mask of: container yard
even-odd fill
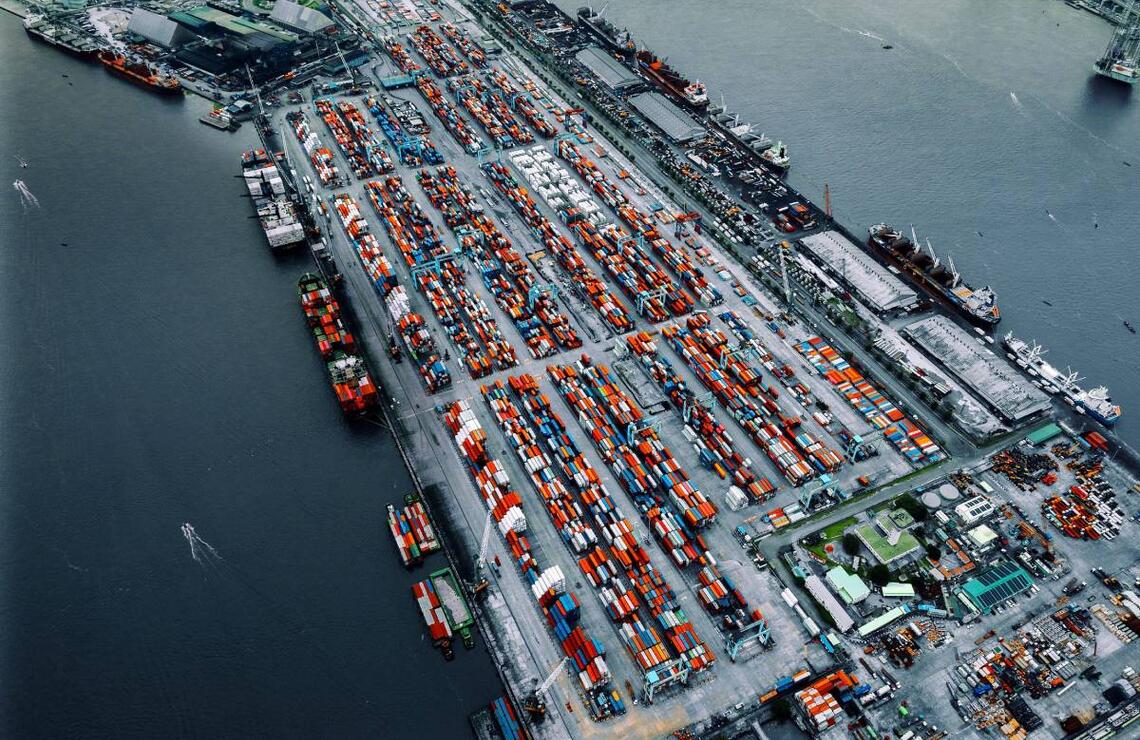
[[[1079,721],[1087,728],[1129,717],[1129,700],[1113,703],[1045,652],[1057,626],[1109,657],[1102,672],[1115,682],[1130,663],[1137,553],[1132,542],[1134,479],[1110,459],[1114,439],[1082,429],[1037,445],[1010,437],[980,448],[963,436],[930,398],[866,349],[875,337],[891,336],[951,375],[954,391],[1000,414],[1010,429],[1056,409],[973,336],[923,303],[838,225],[821,231],[822,213],[773,175],[786,151],[738,153],[702,106],[681,102],[680,73],[608,60],[622,71],[615,86],[639,92],[655,88],[695,145],[667,141],[621,92],[606,88],[579,60],[589,34],[545,2],[502,8],[472,0],[481,20],[457,3],[351,5],[338,21],[369,17],[370,61],[333,88],[323,83],[266,118],[282,132],[279,176],[290,175],[324,221],[319,249],[326,299],[309,319],[320,353],[350,351],[376,368],[385,413],[418,483],[433,493],[392,504],[380,528],[402,564],[431,573],[412,588],[428,639],[451,660],[456,637],[471,646],[476,625],[500,668],[507,694],[472,718],[477,734],[488,737],[709,736],[724,726],[769,736],[836,734],[926,737],[985,726],[1010,736]],[[747,162],[766,207],[751,213],[721,181]],[[351,306],[355,331],[327,316],[340,300]],[[999,649],[966,647],[987,632],[1009,636]],[[795,235],[800,252],[776,246],[777,232]],[[1063,592],[1072,579],[1089,579],[1079,598]],[[900,312],[920,319],[898,330]],[[859,321],[838,321],[836,304]],[[548,63],[530,52],[545,43]],[[471,555],[457,561],[448,544]],[[958,662],[979,678],[965,681]]]

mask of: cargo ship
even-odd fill
[[[178,95],[182,93],[181,83],[172,75],[156,70],[144,61],[129,57],[122,53],[108,49],[104,49],[98,52],[98,58],[108,72],[153,91],[163,94]]]
[[[454,633],[459,635],[466,648],[474,648],[474,638],[471,628],[474,623],[474,618],[467,604],[457,579],[450,568],[444,568],[430,574],[430,582],[442,605],[450,630]]]
[[[1094,70],[1098,75],[1129,84],[1135,84],[1139,73],[1140,59],[1140,26],[1130,9],[1122,16],[1126,19],[1114,30],[1113,35],[1103,54],[1094,64]]]
[[[703,112],[708,106],[709,101],[706,86],[699,81],[691,82],[682,76],[661,59],[648,50],[642,50],[635,52],[638,68],[642,74],[668,94],[678,99],[690,108]]]
[[[1047,350],[1035,342],[1027,342],[1007,332],[1002,342],[1007,351],[1007,355],[1016,365],[1033,378],[1039,387],[1053,394],[1059,394],[1079,413],[1085,414],[1107,427],[1115,426],[1122,413],[1121,407],[1113,402],[1106,387],[1101,386],[1086,390],[1078,384],[1081,379],[1077,373],[1068,368],[1063,372],[1044,360],[1043,355],[1047,354]]]
[[[991,328],[1001,321],[995,292],[989,287],[974,289],[963,282],[950,258],[945,266],[934,253],[928,241],[925,251],[919,244],[912,228],[911,238],[907,238],[899,231],[885,224],[877,224],[869,228],[868,244],[875,253],[902,269],[908,277],[933,296],[939,299],[972,323],[985,328]]]
[[[344,328],[338,305],[322,279],[308,272],[298,282],[299,297],[308,322],[312,328],[318,349],[325,361],[331,384],[343,412],[350,415],[362,414],[375,406],[379,399],[379,391],[369,374],[363,359],[351,352],[355,343],[351,336]]]
[[[430,638],[434,646],[439,647],[446,660],[454,660],[454,653],[451,648],[453,634],[439,598],[430,579],[414,583],[411,588],[413,596],[419,608]]]
[[[30,14],[23,19],[24,29],[31,37],[79,58],[89,61],[94,61],[99,50],[99,46],[91,39],[71,30],[65,26],[52,23],[41,16]]]
[[[632,59],[636,51],[636,47],[628,30],[618,27],[603,16],[604,10],[597,14],[588,6],[578,8],[577,15],[578,24],[608,51],[627,59]]]
[[[422,553],[416,541],[410,524],[404,511],[399,510],[390,503],[387,507],[387,520],[389,531],[393,537],[402,562],[406,568],[422,562]]]
[[[298,218],[295,207],[286,196],[285,184],[275,163],[265,151],[261,149],[244,152],[242,160],[243,177],[262,229],[271,248],[275,250],[287,248],[304,242],[306,238],[305,231]]]
[[[770,146],[759,154],[760,159],[764,161],[767,165],[777,170],[782,173],[787,171],[790,167],[790,158],[787,151],[787,147],[780,141],[774,146]]]

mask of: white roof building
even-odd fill
[[[314,9],[299,4],[290,0],[277,0],[270,15],[270,20],[298,31],[311,34],[320,32],[333,25],[333,21],[329,17]]]
[[[994,514],[995,508],[988,498],[982,496],[978,496],[967,500],[955,507],[955,512],[967,527],[972,525]]]

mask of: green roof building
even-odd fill
[[[858,603],[866,599],[870,595],[870,590],[858,575],[849,573],[841,566],[836,566],[826,573],[825,578],[834,591],[849,605]]]
[[[1033,584],[1032,578],[1025,570],[1007,559],[996,563],[983,571],[977,576],[968,580],[958,592],[959,599],[974,611],[979,611],[984,614],[989,614],[1000,604],[1031,588]]]

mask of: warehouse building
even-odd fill
[[[962,521],[965,526],[971,526],[991,516],[995,512],[995,507],[989,499],[983,496],[977,496],[960,504],[955,508],[955,512]]]
[[[194,34],[167,17],[143,8],[135,8],[132,12],[127,29],[129,33],[136,35],[157,46],[167,49],[175,48],[194,39]]]
[[[675,143],[682,144],[703,137],[706,132],[704,128],[685,114],[660,93],[648,92],[629,98],[629,103],[647,120],[660,130]]]
[[[805,587],[820,607],[829,614],[839,632],[846,632],[854,626],[854,621],[843,606],[835,597],[818,576],[810,575],[805,580]]]
[[[956,593],[957,597],[967,608],[976,613],[989,614],[999,605],[1030,589],[1034,583],[1026,571],[1009,560],[999,562],[984,570],[977,576],[968,580]]]
[[[608,87],[617,92],[621,92],[636,86],[642,83],[642,79],[631,70],[618,62],[607,53],[595,46],[588,46],[577,53],[574,58],[584,66]]]
[[[913,586],[909,583],[895,582],[889,582],[883,586],[882,591],[883,598],[897,598],[910,599],[915,598],[916,594]]]
[[[314,34],[323,32],[335,24],[328,16],[312,8],[304,6],[292,0],[277,0],[273,10],[270,15],[270,20],[292,30],[305,34]]]
[[[847,605],[857,604],[865,600],[870,594],[870,590],[858,575],[849,573],[841,566],[836,566],[826,573],[825,578],[827,582]]]
[[[832,230],[799,239],[800,245],[837,277],[851,288],[870,308],[878,313],[895,311],[906,312],[916,307],[919,301],[918,294],[872,258],[861,248],[836,231]]]

